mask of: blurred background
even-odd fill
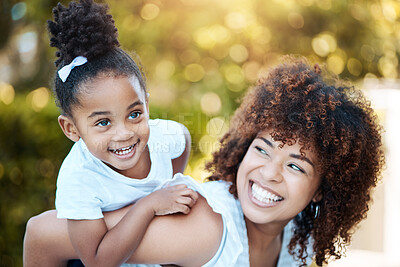
[[[400,219],[400,173],[395,166],[400,164],[399,118],[400,87],[399,78],[400,32],[400,2],[389,0],[200,0],[136,0],[109,0],[110,12],[114,17],[123,49],[137,52],[147,74],[151,117],[176,120],[186,125],[192,134],[192,153],[186,173],[201,181],[208,175],[203,168],[205,162],[217,147],[217,141],[229,127],[229,120],[244,93],[268,67],[277,63],[282,54],[297,54],[306,56],[312,62],[326,63],[328,69],[363,89],[374,105],[385,128],[385,143],[388,160],[383,179],[377,188],[367,220],[361,224],[346,257],[328,266],[400,266],[399,247],[400,231],[398,226]],[[0,266],[22,266],[22,246],[25,224],[30,217],[54,207],[55,184],[59,166],[73,144],[62,133],[57,122],[58,112],[49,85],[54,72],[55,49],[50,48],[45,21],[51,18],[51,11],[58,1],[52,0],[1,0],[0,5]]]

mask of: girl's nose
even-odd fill
[[[280,164],[272,162],[266,164],[259,169],[261,174],[263,178],[266,182],[275,182],[277,183],[282,182],[283,178],[282,173],[282,167]]]
[[[119,127],[116,127],[116,131],[113,137],[113,140],[116,141],[124,141],[129,139],[134,136],[134,132],[133,130],[129,128],[123,123],[122,123],[117,126]]]

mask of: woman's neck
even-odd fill
[[[270,225],[264,225],[256,224],[252,222],[245,218],[247,230],[248,240],[249,245],[250,265],[252,267],[275,267],[277,264],[282,244],[282,234],[284,226]]]

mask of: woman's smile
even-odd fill
[[[246,217],[255,222],[263,224],[273,222],[279,222],[283,226],[300,211],[310,203],[316,193],[320,183],[320,177],[314,167],[316,162],[315,156],[311,150],[303,150],[303,155],[301,151],[301,147],[298,142],[291,145],[286,145],[282,147],[280,142],[273,139],[269,131],[265,131],[258,134],[251,144],[240,165],[237,176],[237,183],[238,197],[241,203],[243,211]]]
[[[249,181],[249,196],[251,201],[256,205],[262,207],[270,207],[274,206],[278,204],[278,202],[282,201],[284,198],[275,193],[273,193],[271,189],[267,188],[264,188],[253,181]]]

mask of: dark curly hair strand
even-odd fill
[[[366,217],[372,189],[376,186],[384,163],[380,127],[373,109],[360,91],[351,86],[328,84],[326,76],[318,65],[311,67],[305,59],[290,56],[285,58],[285,63],[274,68],[265,77],[260,79],[254,88],[248,92],[241,105],[236,111],[231,121],[230,129],[220,141],[220,150],[214,153],[212,161],[207,164],[206,168],[213,173],[208,180],[225,180],[231,182],[230,192],[237,198],[236,177],[238,167],[251,143],[259,132],[267,129],[272,130],[273,140],[282,142],[282,146],[294,144],[298,140],[302,151],[309,149],[313,150],[319,160],[317,166],[322,179],[320,190],[322,198],[318,203],[320,207],[320,215],[314,220],[314,213],[309,204],[295,219],[295,230],[289,246],[290,253],[300,259],[306,266],[307,244],[312,236],[315,260],[318,266],[332,258],[339,259],[344,253],[345,246],[349,244],[354,226]],[[331,81],[340,82],[332,76]]]
[[[82,84],[96,78],[99,74],[115,76],[137,77],[143,90],[146,91],[146,80],[140,64],[138,65],[126,52],[119,48],[118,33],[111,15],[107,13],[109,6],[95,3],[93,0],[81,0],[78,2],[71,2],[67,8],[60,3],[53,9],[54,21],[48,21],[48,28],[50,36],[50,46],[57,48],[55,64],[58,70],[70,63],[75,57],[80,56],[86,57],[88,62],[83,65],[76,68],[72,71],[64,83],[55,72],[53,85],[57,104],[65,115],[72,116],[71,109],[71,105],[79,105],[79,100],[77,94]],[[134,58],[138,59],[136,53]]]

